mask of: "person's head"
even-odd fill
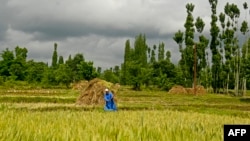
[[[106,87],[105,92],[106,93],[110,92],[109,91]]]

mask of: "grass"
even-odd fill
[[[76,99],[79,95],[78,91],[60,89],[58,90],[50,90],[52,93],[43,93],[47,90],[36,91],[16,92],[4,90],[0,90],[0,140],[11,141],[16,140],[35,141],[50,141],[54,140],[61,141],[81,140],[96,141],[116,140],[123,141],[145,140],[156,141],[184,141],[214,141],[223,140],[223,124],[250,124],[250,102],[248,96],[244,97],[234,97],[227,95],[220,95],[210,94],[197,96],[191,95],[173,95],[163,91],[142,91],[136,92],[126,88],[122,88],[117,95],[118,101],[118,112],[104,112],[102,105],[98,106],[80,106],[75,104]]]

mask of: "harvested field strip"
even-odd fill
[[[154,94],[155,95],[147,94],[138,94],[134,95],[120,95],[123,97],[136,98],[144,97],[147,98],[153,98],[151,97],[156,98],[162,97],[162,95],[158,95]]]
[[[120,109],[130,109],[136,110],[136,108],[141,109],[166,109],[171,108],[175,109],[179,107],[185,108],[187,109],[192,107],[198,109],[204,108],[204,110],[210,108],[215,108],[223,110],[224,109],[232,110],[249,111],[250,107],[249,103],[247,98],[237,98],[223,95],[219,95],[209,94],[200,96],[186,95],[180,95],[164,94],[161,92],[156,92],[153,94],[149,94],[152,92],[138,92],[138,97],[129,97],[133,91],[130,93],[123,93],[119,94],[118,107]],[[78,95],[74,94],[75,95],[64,94],[64,96],[59,95],[53,96],[33,96],[35,95],[28,96],[16,94],[10,95],[0,95],[0,103],[7,103],[5,102],[12,103],[56,103],[75,104]],[[142,97],[148,94],[151,97]],[[102,107],[102,105],[99,106]]]
[[[222,95],[210,94],[202,95],[194,96],[196,95],[178,94],[170,94],[166,92],[162,91],[132,91],[128,89],[123,88],[117,95],[118,103],[117,101],[118,110],[127,110],[131,111],[146,110],[166,110],[187,111],[191,111],[201,113],[206,113],[222,115],[228,115],[245,117],[249,117],[250,105],[249,106],[250,98],[248,97],[232,97],[228,95]],[[80,91],[70,90],[61,90],[57,93],[51,94],[36,94],[28,93],[30,94],[16,93],[0,94],[0,103],[24,104],[24,106],[17,106],[13,105],[11,109],[23,110],[42,111],[66,110],[81,111],[81,110],[88,111],[92,110],[103,111],[103,105],[101,104],[97,106],[86,105],[78,106],[71,106],[76,104],[76,101],[79,96]],[[33,104],[40,104],[40,106],[36,106]],[[50,104],[56,104],[54,105],[47,106]],[[101,99],[103,98],[100,92]]]
[[[227,109],[236,109],[244,111],[250,111],[250,105],[248,104],[235,105],[229,104],[219,104],[221,103],[216,104],[200,103],[191,103],[193,102],[185,103],[170,103],[162,101],[157,101],[159,102],[153,101],[119,101],[119,104],[122,105],[130,105],[128,104],[137,105],[142,105],[142,104],[146,105],[151,106],[157,105],[159,108],[159,106],[163,107],[170,106],[185,106],[198,107],[196,108],[203,107],[210,108]]]
[[[102,110],[102,107],[94,106],[80,106],[75,104],[57,103],[4,103],[0,104],[0,110],[14,110],[21,111],[19,110],[30,111],[38,111],[42,112],[43,111],[63,111],[67,110],[78,111],[92,111],[94,110],[98,111]]]
[[[250,120],[250,111],[241,111],[237,109],[220,109],[213,107],[205,107],[189,106],[168,106],[170,107],[166,107],[165,110],[181,111],[186,112],[193,112],[209,114],[214,115],[229,116],[234,117],[249,118]]]
[[[0,89],[0,96],[11,95],[15,95],[32,96],[67,96],[71,95],[73,96],[77,96],[79,95],[79,91],[75,90],[65,89],[40,89],[36,90],[38,89],[28,90],[12,90]]]
[[[186,96],[173,96],[168,94],[163,96],[156,98],[158,97],[152,97],[148,98],[142,97],[132,97],[130,98],[126,96],[127,97],[123,97],[123,95],[120,95],[119,98],[118,102],[124,102],[126,101],[130,103],[137,102],[147,102],[151,101],[155,103],[160,103],[175,104],[179,105],[188,104],[209,104],[225,104],[232,105],[233,102],[234,106],[236,104],[244,104],[249,105],[250,101],[249,99],[243,98],[238,98],[226,96],[222,97],[218,97],[215,95],[213,95],[214,97],[207,96],[209,95],[208,93],[206,97],[202,97]]]
[[[11,89],[3,90],[5,89],[2,89],[1,88],[0,93],[32,93],[47,94],[52,94],[65,93],[65,91],[68,91],[66,90],[60,90],[54,89],[56,90],[52,89],[40,89],[26,90]]]
[[[0,96],[0,103],[8,102],[19,103],[35,103],[39,102],[52,103],[75,103],[76,99],[75,97],[52,97],[36,96]]]
[[[166,111],[164,110],[179,111],[188,112],[203,113],[217,115],[223,115],[235,117],[248,118],[250,119],[250,112],[248,111],[241,111],[237,109],[224,109],[222,110],[215,107],[192,106],[188,106],[178,105],[167,106],[151,105],[152,106],[142,104],[138,105],[134,105],[120,104],[119,107],[118,112],[127,111],[134,111],[149,110]],[[35,111],[39,112],[58,111],[97,111],[102,112],[104,107],[100,106],[81,106],[74,104],[66,104],[54,103],[56,104],[50,103],[32,103],[28,104],[22,103],[24,104],[18,103],[3,103],[5,104],[0,104],[0,111],[4,111],[8,110],[8,111],[12,110],[17,111]]]

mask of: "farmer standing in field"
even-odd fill
[[[116,105],[114,101],[113,95],[106,87],[104,97],[105,103],[104,110],[107,111],[116,111],[117,109]]]

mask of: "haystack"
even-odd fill
[[[170,94],[194,94],[194,88],[184,88],[183,86],[175,85],[177,86],[173,86],[169,91]],[[196,88],[196,94],[206,94],[206,91],[204,87],[200,85],[197,85]]]
[[[187,92],[187,94],[194,94],[194,88],[185,88]],[[196,92],[197,94],[197,91]]]
[[[196,88],[196,94],[206,94],[206,91],[204,87],[200,85],[197,85]],[[188,94],[194,94],[194,88],[186,88]]]
[[[187,93],[186,89],[182,86],[178,85],[176,85],[172,87],[169,91],[170,94],[187,94]]]
[[[85,87],[86,89],[88,85],[88,81],[87,80],[83,80],[76,83],[73,83],[71,87],[73,88],[71,89],[77,90],[81,90],[79,91],[85,90]]]
[[[198,94],[206,94],[206,89],[202,86],[201,85],[197,85],[196,88],[197,95]]]
[[[86,87],[81,90],[81,94],[78,98],[76,102],[76,104],[83,105],[103,105],[104,103],[104,92],[105,88],[106,88],[110,89],[114,96],[115,103],[116,101],[117,103],[116,95],[119,89],[120,85],[119,84],[115,84],[96,78],[90,81],[86,84]]]

